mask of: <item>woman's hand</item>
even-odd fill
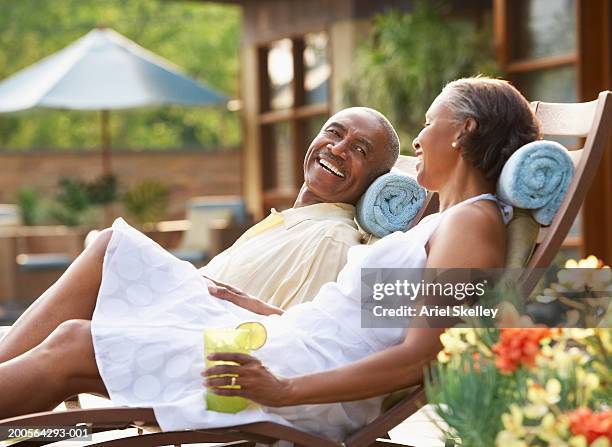
[[[236,363],[236,365],[227,364],[214,366],[201,373],[206,379],[203,384],[211,390],[214,394],[222,396],[240,396],[266,406],[276,407],[292,405],[291,396],[291,379],[275,377],[257,358],[246,354],[236,353],[216,353],[208,356],[208,360],[230,362]],[[232,385],[236,388],[218,388]],[[222,375],[222,377],[211,377]]]
[[[227,284],[209,278],[215,285],[209,285],[208,289],[210,294],[218,298],[231,302],[236,305],[255,313],[262,315],[283,314],[282,310],[266,303],[252,296],[241,290]]]

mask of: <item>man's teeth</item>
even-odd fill
[[[332,172],[336,175],[342,178],[344,178],[344,174],[341,172],[334,166],[329,162],[323,159],[319,159],[319,163],[325,168]]]

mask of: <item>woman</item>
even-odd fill
[[[420,382],[423,368],[438,351],[440,330],[413,328],[364,329],[360,327],[360,269],[364,267],[401,267],[490,268],[503,266],[505,231],[501,212],[493,194],[502,165],[516,149],[539,136],[539,126],[526,100],[505,81],[471,77],[449,83],[428,109],[425,126],[413,143],[418,158],[418,181],[428,189],[439,193],[441,211],[405,233],[397,232],[370,246],[353,247],[336,283],[326,283],[314,300],[283,313],[246,295],[211,285],[210,292],[224,299],[218,299],[200,291],[204,281],[191,266],[176,260],[131,227],[118,223],[98,239],[50,290],[31,307],[0,348],[0,388],[4,392],[0,417],[51,408],[64,398],[79,392],[109,394],[115,405],[152,406],[162,430],[230,425],[265,420],[289,424],[339,440],[377,415],[383,394]],[[202,329],[206,327],[233,327],[242,322],[256,320],[267,326],[268,340],[254,357],[238,354],[217,354],[211,359],[236,361],[240,366],[216,366],[204,372],[206,386],[221,395],[242,395],[260,404],[234,415],[206,411],[200,373],[204,368]],[[218,389],[233,383],[229,377],[210,377],[227,373],[238,374],[239,389]],[[36,391],[23,400],[23,389]]]

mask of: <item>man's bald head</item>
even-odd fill
[[[359,107],[350,107],[337,112],[339,113],[353,110],[369,114],[377,120],[377,121],[384,130],[387,136],[387,144],[385,148],[386,157],[384,159],[381,167],[383,170],[377,174],[377,176],[388,171],[393,167],[397,160],[400,152],[400,143],[399,136],[390,122],[381,112],[371,108],[358,106]]]

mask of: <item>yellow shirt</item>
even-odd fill
[[[204,275],[236,287],[269,303],[285,309],[292,306],[312,299],[324,283],[336,280],[338,274],[346,262],[347,252],[350,247],[360,243],[361,235],[354,221],[355,208],[351,205],[338,203],[321,203],[298,208],[293,208],[280,212],[273,209],[268,217],[247,231],[231,247],[215,257],[201,270]]]

